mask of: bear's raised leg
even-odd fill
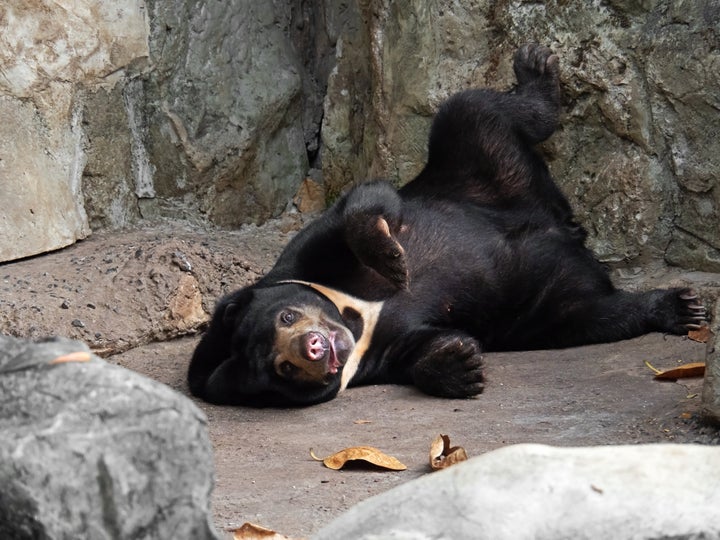
[[[350,192],[342,205],[345,241],[359,261],[377,272],[400,290],[408,287],[408,271],[406,266],[404,250],[397,240],[396,235],[400,229],[402,217],[402,201],[394,188],[386,182],[378,181],[360,185]]]
[[[548,48],[533,43],[518,50],[514,60],[514,68],[519,84],[513,91],[504,93],[485,89],[468,90],[455,95],[442,105],[436,116],[430,133],[427,165],[418,177],[402,189],[401,194],[409,196],[428,196],[470,200],[482,205],[492,205],[506,208],[510,205],[533,205],[542,200],[562,224],[572,215],[567,201],[552,179],[543,160],[534,152],[533,145],[549,137],[557,127],[560,108],[559,61]]]

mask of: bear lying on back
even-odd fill
[[[585,246],[586,232],[575,222],[572,210],[533,146],[549,137],[557,127],[560,106],[559,61],[545,46],[526,45],[513,58],[518,86],[508,94],[479,88],[454,95],[439,110],[431,128],[427,164],[418,177],[398,191],[383,181],[358,185],[319,218],[297,234],[282,253],[273,269],[255,284],[232,293],[219,302],[209,328],[193,355],[188,374],[190,392],[212,403],[266,406],[313,404],[331,399],[347,386],[382,383],[413,384],[428,394],[446,397],[471,397],[484,389],[482,352],[566,347],[625,339],[654,331],[682,334],[704,323],[706,312],[691,289],[673,289],[634,293],[616,290],[602,266]]]

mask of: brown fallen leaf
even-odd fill
[[[407,467],[397,459],[384,453],[376,448],[368,446],[357,446],[348,448],[334,454],[325,458],[320,458],[315,455],[312,450],[310,451],[311,457],[317,461],[322,461],[326,467],[335,470],[340,470],[348,461],[363,461],[385,469],[398,471],[402,470],[406,470]]]
[[[692,330],[688,332],[688,338],[694,341],[702,343],[706,343],[712,338],[714,334],[711,330],[709,325],[705,324],[700,329],[696,330]]]
[[[75,362],[86,362],[90,361],[92,357],[91,353],[84,351],[79,351],[70,353],[57,357],[50,361],[50,364],[54,365],[57,364]]]
[[[246,521],[240,528],[228,531],[233,534],[233,540],[292,540],[291,538],[261,526]]]
[[[660,380],[673,380],[681,378],[700,377],[704,375],[705,369],[705,362],[695,362],[693,363],[689,363],[673,368],[656,372],[655,377],[653,378]]]
[[[449,436],[440,434],[436,437],[431,444],[430,453],[430,465],[433,470],[438,470],[446,468],[468,459],[465,449],[459,446],[451,447]]]
[[[654,367],[648,360],[644,361],[645,365],[655,373],[656,375],[662,372],[662,370],[660,370]]]

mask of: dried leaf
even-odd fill
[[[50,364],[54,365],[57,364],[75,362],[86,362],[90,361],[92,357],[90,352],[85,351],[79,351],[70,353],[57,357],[50,361]]]
[[[650,362],[646,360],[645,362],[644,362],[647,367],[653,371],[656,375],[662,372],[662,370],[660,370],[654,367]]]
[[[368,446],[360,446],[356,447],[350,447],[325,458],[319,458],[313,454],[312,449],[310,452],[313,459],[323,462],[326,467],[335,470],[340,470],[348,461],[363,461],[385,469],[398,471],[407,469],[405,465],[395,458],[384,453],[376,448]]]
[[[466,451],[460,446],[451,447],[449,436],[440,434],[436,437],[431,444],[430,453],[430,465],[433,470],[443,469],[468,459]]]
[[[710,329],[710,325],[704,324],[700,329],[696,330],[692,330],[688,332],[688,336],[691,340],[702,343],[707,343],[713,337],[713,333]]]
[[[686,364],[670,369],[657,372],[654,379],[665,380],[673,380],[681,378],[700,377],[704,375],[705,369],[705,362],[695,362]]]
[[[291,538],[261,526],[246,521],[240,528],[228,531],[233,534],[233,540],[292,540]]]
[[[359,419],[352,422],[355,424],[361,425],[365,424],[369,424],[373,422],[372,421],[363,419]]]

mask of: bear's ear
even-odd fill
[[[248,309],[253,297],[253,290],[249,288],[245,288],[238,291],[225,298],[217,308],[217,313],[222,321],[223,328],[235,328],[239,320],[243,318]]]

